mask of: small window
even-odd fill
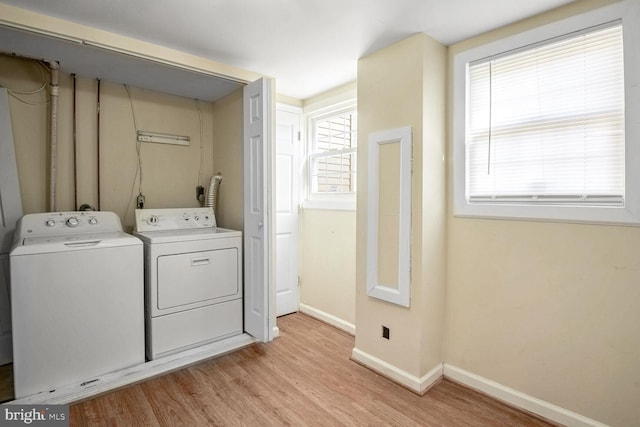
[[[463,76],[464,98],[458,95],[455,100],[464,102],[463,108],[455,106],[454,192],[456,214],[478,216],[618,222],[638,222],[637,196],[630,191],[630,177],[636,172],[629,170],[629,160],[634,158],[638,148],[631,147],[633,128],[626,123],[625,114],[630,114],[629,93],[625,95],[625,61],[634,61],[631,43],[623,44],[623,20],[617,19],[605,23],[538,40],[494,52],[478,52],[456,62],[458,77]],[[460,77],[456,90],[460,93]],[[500,49],[496,43],[492,50]]]
[[[339,110],[325,111],[319,115],[313,115],[308,117],[309,131],[309,137],[307,163],[308,171],[308,183],[307,206],[316,208],[355,209],[356,175],[357,125],[357,114],[355,104]]]

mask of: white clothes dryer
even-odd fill
[[[187,208],[182,209],[136,209],[136,235],[144,242],[145,254],[145,300],[146,356],[150,360],[243,333],[242,276],[242,232],[216,227],[212,208]]]
[[[11,291],[15,398],[19,398],[65,386],[91,384],[101,375],[144,363],[143,245],[139,239],[123,232],[119,217],[111,212],[64,212],[31,214],[23,216],[17,223],[14,244],[10,254]]]

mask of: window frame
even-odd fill
[[[351,111],[357,112],[357,100],[353,98],[326,106],[312,111],[305,114],[306,136],[304,159],[304,191],[303,208],[310,209],[345,210],[356,210],[356,197],[357,191],[349,192],[337,192],[333,193],[327,192],[323,193],[313,192],[311,160],[318,157],[318,154],[313,152],[315,124],[314,123],[323,119]],[[357,151],[357,145],[352,149],[355,154]],[[336,154],[346,150],[336,150]],[[356,136],[358,131],[356,126]]]
[[[639,14],[637,2],[626,0],[590,11],[460,52],[453,57],[453,215],[459,217],[476,217],[485,218],[621,224],[640,224],[640,121],[636,118],[640,117],[640,54],[640,29],[633,19]],[[531,45],[620,19],[623,29],[625,109],[625,206],[586,206],[526,203],[516,204],[503,204],[487,202],[469,202],[466,198],[466,152],[465,148],[467,91],[467,68],[469,64],[484,58]]]

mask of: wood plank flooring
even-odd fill
[[[14,396],[13,385],[13,364],[12,363],[0,366],[0,403],[8,401],[13,400]]]
[[[547,426],[552,425],[511,408],[488,397],[446,380],[436,386],[420,397],[348,359],[354,344],[354,337],[301,313],[278,318],[281,336],[272,343],[254,345],[240,351],[70,406],[71,426],[285,426]]]

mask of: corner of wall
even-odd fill
[[[443,156],[445,120],[444,115],[446,63],[446,48],[424,34],[418,34],[360,59],[358,65],[358,104],[359,124],[357,238],[356,344],[354,358],[415,390],[420,390],[421,377],[432,378],[434,366],[441,366],[442,361],[445,254],[445,237],[444,233],[446,181]],[[366,295],[366,242],[368,170],[367,138],[370,132],[410,125],[413,130],[412,239],[411,249],[412,263],[411,305],[408,309],[377,300]],[[388,340],[380,338],[380,324],[390,327],[392,337]]]
[[[443,366],[441,362],[437,364],[425,374],[420,377],[411,374],[385,361],[363,351],[355,347],[352,351],[352,360],[374,371],[417,394],[422,395],[439,382],[443,377]]]

